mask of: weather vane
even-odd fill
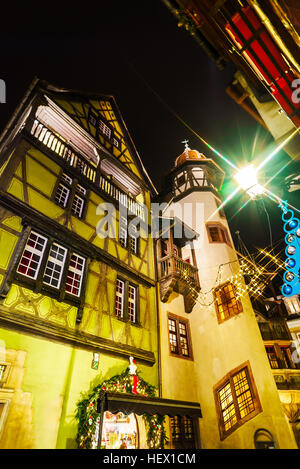
[[[185,139],[185,140],[180,143],[186,144],[185,145],[185,150],[189,149],[188,142],[189,144],[189,141]]]

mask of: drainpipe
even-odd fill
[[[265,26],[273,38],[286,56],[293,65],[300,75],[300,66],[282,40],[273,25],[260,6],[257,0],[248,0],[248,2],[256,12],[259,17],[261,21]],[[297,45],[299,46],[299,42]]]
[[[154,265],[155,279],[155,286],[156,302],[157,324],[157,336],[158,358],[158,381],[159,387],[158,385],[159,396],[161,399],[162,395],[162,383],[161,360],[161,348],[160,325],[160,304],[159,283],[158,279],[157,260],[157,240],[153,240]]]

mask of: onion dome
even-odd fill
[[[197,161],[206,159],[206,156],[196,150],[191,150],[190,148],[186,147],[185,151],[179,156],[176,158],[175,163],[175,167],[179,166],[185,162],[188,161]]]

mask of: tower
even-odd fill
[[[185,151],[176,159],[174,167],[165,178],[165,190],[160,200],[167,202],[163,217],[178,220],[187,228],[184,232],[188,238],[188,230],[194,231],[194,238],[186,242],[184,238],[178,241],[182,246],[176,255],[182,259],[177,261],[177,267],[166,275],[161,266],[166,260],[165,252],[157,247],[161,300],[160,309],[161,365],[161,381],[162,393],[165,398],[182,399],[200,402],[202,411],[200,426],[201,445],[205,448],[251,449],[255,447],[254,436],[257,430],[263,428],[272,435],[276,448],[296,448],[294,437],[284,415],[251,303],[248,294],[239,295],[235,281],[239,265],[225,214],[222,209],[221,198],[218,191],[223,182],[225,172],[212,160],[195,150],[191,150],[186,144]],[[171,419],[172,442],[178,440],[178,447],[186,445],[191,434],[197,439],[198,422],[183,422]],[[157,240],[157,245],[167,242],[168,248],[167,252],[170,257],[170,247],[175,239],[171,228],[167,240]],[[168,295],[163,295],[165,290],[161,285],[168,281],[171,287]],[[187,295],[192,295],[193,301],[192,308],[187,308]],[[186,289],[177,287],[179,280],[186,285]],[[196,286],[191,274],[199,280]],[[192,255],[186,258],[189,248]],[[173,284],[169,277],[174,277]]]

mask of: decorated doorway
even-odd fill
[[[101,444],[101,448],[110,449],[139,449],[138,434],[138,427],[136,418],[134,413],[127,415],[121,412],[114,414],[108,411],[105,411],[104,415],[102,435]]]
[[[156,388],[141,378],[136,370],[136,365],[134,359],[130,356],[130,365],[124,372],[109,379],[96,386],[88,397],[78,402],[76,417],[78,424],[77,443],[79,448],[84,449],[137,449],[140,447],[139,436],[139,431],[135,414],[131,412],[110,412],[105,409],[101,420],[101,413],[97,407],[97,403],[101,394],[112,393],[142,396],[147,398],[156,397]],[[143,415],[143,421],[146,428],[147,442],[148,447],[154,449],[163,448],[166,441],[166,436],[164,426],[164,416],[160,415]]]

